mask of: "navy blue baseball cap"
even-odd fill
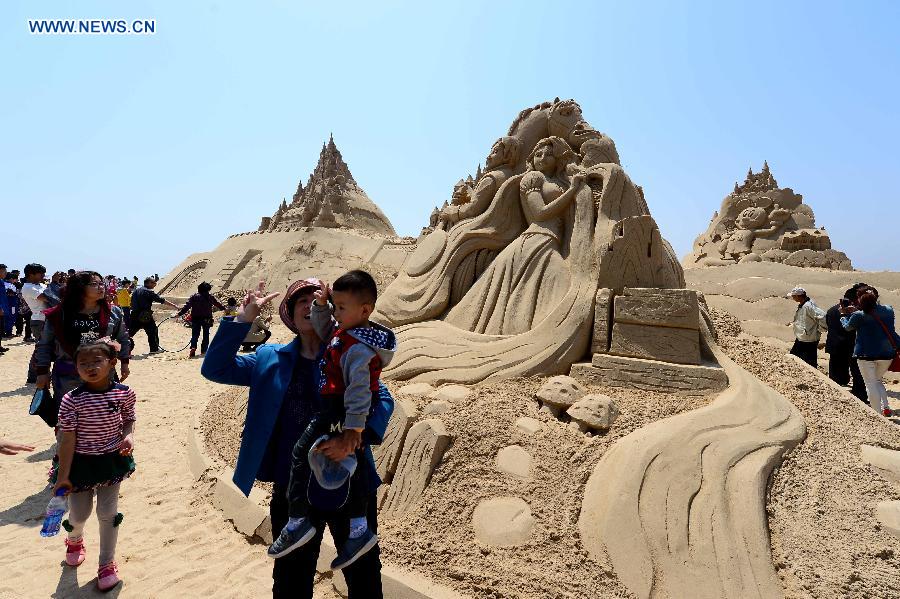
[[[330,437],[323,435],[314,442],[308,454],[308,459],[312,473],[308,486],[308,498],[312,506],[324,510],[334,510],[343,506],[346,502],[349,494],[350,480],[358,465],[357,459],[353,453],[338,462],[330,459],[323,453],[317,450],[318,446]]]

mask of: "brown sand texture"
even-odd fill
[[[714,396],[693,398],[591,386],[588,391],[613,396],[622,414],[607,435],[587,436],[538,407],[533,398],[542,378],[515,379],[478,387],[469,399],[451,402],[451,410],[437,415],[454,440],[420,502],[400,518],[381,518],[382,553],[387,562],[422,573],[471,597],[534,599],[632,596],[618,578],[609,560],[592,561],[580,542],[578,519],[586,482],[598,461],[615,442],[646,425],[708,404]],[[723,311],[713,310],[721,345],[728,356],[788,398],[804,414],[808,436],[774,473],[766,501],[774,564],[786,597],[900,597],[900,559],[897,539],[882,530],[874,515],[876,503],[900,499],[900,488],[860,460],[859,444],[865,443],[900,450],[900,428],[877,416],[852,396],[834,390],[807,368],[786,357],[784,350],[742,332],[738,320]],[[471,518],[481,501],[501,496],[525,499],[536,522],[529,541],[517,547],[491,547],[476,541]],[[203,428],[209,453],[233,465],[237,450],[240,425],[234,414],[241,394],[230,389],[220,394],[204,415]],[[499,472],[495,460],[499,450],[511,445],[523,447],[532,457],[531,477],[522,479]],[[432,401],[422,394],[404,395],[403,385],[387,381],[395,395],[414,402],[420,413]],[[531,435],[517,428],[514,421],[523,416],[541,421],[541,430]],[[892,395],[891,405],[900,409],[900,397]]]
[[[121,486],[119,510],[123,515],[116,557],[124,583],[105,596],[144,598],[206,597],[258,598],[271,594],[271,561],[265,557],[265,546],[249,544],[210,502],[210,482],[193,482],[186,455],[187,434],[198,411],[220,387],[199,376],[200,360],[187,360],[187,352],[149,356],[145,335],[139,334],[128,383],[138,394],[135,457],[138,471]],[[96,589],[98,538],[96,518],[90,517],[85,532],[87,559],[77,570],[65,565],[63,535],[47,539],[38,536],[49,494],[45,479],[54,451],[53,432],[38,418],[27,415],[32,389],[23,385],[32,347],[13,339],[3,345],[11,349],[0,360],[0,436],[36,446],[35,452],[0,458],[0,598],[66,598],[102,596]],[[316,599],[336,598],[329,585],[318,585]],[[163,330],[177,337],[185,333],[176,329]]]
[[[524,378],[475,387],[469,399],[450,399],[448,411],[428,416],[441,420],[454,439],[421,499],[401,517],[383,517],[380,530],[384,562],[424,574],[471,597],[531,599],[633,596],[619,580],[609,559],[591,560],[580,541],[578,522],[585,485],[597,462],[616,441],[648,424],[707,405],[714,396],[692,398],[592,386],[588,391],[613,396],[621,413],[607,435],[587,435],[540,409],[533,398],[542,378]],[[875,505],[900,498],[900,487],[860,460],[860,443],[900,450],[900,431],[895,423],[879,417],[848,394],[835,390],[810,370],[785,355],[784,347],[747,333],[738,317],[713,309],[720,345],[730,358],[782,394],[798,408],[806,421],[807,437],[773,473],[766,500],[773,561],[785,597],[900,597],[900,544],[875,519]],[[185,353],[148,356],[145,337],[140,334],[129,380],[139,397],[136,442],[137,473],[123,484],[120,509],[124,514],[117,555],[124,584],[113,592],[125,597],[268,596],[271,566],[262,544],[247,541],[210,502],[210,481],[193,482],[186,457],[187,431],[200,413],[208,454],[233,465],[242,424],[236,410],[240,392],[207,382],[199,375],[199,360],[188,360]],[[0,368],[0,436],[36,445],[34,455],[0,456],[0,597],[93,597],[96,573],[97,525],[90,519],[86,532],[88,558],[77,571],[64,565],[62,537],[43,539],[37,535],[48,495],[44,482],[53,447],[51,431],[37,418],[26,416],[31,390],[22,385],[31,346],[13,340]],[[529,505],[535,524],[527,541],[516,547],[490,547],[476,540],[471,518],[480,501],[499,497],[521,498]],[[778,274],[792,285],[842,287],[861,277],[887,290],[900,288],[900,274],[832,273],[799,269]],[[705,286],[708,301],[718,290],[751,285],[731,285],[731,281],[764,275],[754,269],[785,266],[749,264],[703,270],[706,282],[690,278],[692,287]],[[521,479],[498,471],[497,453],[509,445],[520,445],[533,459],[529,476]],[[391,390],[423,410],[431,400],[421,393],[405,395],[402,385],[388,381]],[[540,421],[539,431],[529,434],[514,424],[522,416]],[[318,581],[316,598],[337,598],[329,580]],[[277,323],[272,341],[287,341],[290,333]],[[171,328],[164,331],[163,344],[187,333]],[[900,409],[900,396],[893,392],[891,406]]]

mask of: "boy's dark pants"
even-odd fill
[[[308,458],[309,451],[316,440],[323,435],[335,436],[328,431],[334,430],[334,426],[343,422],[343,407],[341,401],[341,409],[321,412],[314,417],[294,446],[292,454],[291,472],[288,488],[289,516],[295,518],[305,517],[309,515],[310,507],[307,492],[311,474]],[[346,503],[342,506],[334,506],[334,510],[340,508],[348,517],[361,517],[366,515],[368,494],[365,469],[365,455],[361,448],[356,450],[357,467],[350,479],[350,486]]]
[[[141,322],[141,318],[135,318],[133,319],[129,328],[129,334],[132,339],[138,331],[143,330],[146,332],[148,340],[149,347],[151,351],[159,351],[159,337],[157,324],[151,316],[147,322]]]
[[[36,353],[37,347],[36,345],[30,360],[27,378],[27,383],[32,383],[36,381]],[[36,341],[40,341],[45,323],[45,321],[32,320],[30,321],[32,332]]]
[[[276,599],[312,599],[316,568],[323,532],[327,525],[336,544],[343,544],[348,538],[350,516],[343,510],[335,512],[323,512],[312,509],[309,516],[318,533],[308,543],[285,556],[274,560],[272,596]],[[349,599],[382,599],[380,550],[377,545],[350,566],[341,571],[347,583]],[[287,523],[288,513],[287,487],[275,483],[270,508],[272,528],[276,535]],[[373,493],[368,502],[367,520],[369,529],[377,533],[377,503]]]

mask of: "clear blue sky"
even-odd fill
[[[229,233],[254,229],[312,170],[322,143],[331,132],[357,180],[403,234],[416,235],[434,205],[448,199],[454,182],[473,171],[520,109],[557,96],[579,100],[589,122],[615,139],[626,171],[641,185],[664,235],[683,257],[735,182],[767,159],[778,182],[802,194],[840,248],[862,269],[898,269],[898,169],[900,162],[900,2],[397,2],[88,2],[73,2],[3,2],[0,6],[0,50],[3,60],[0,161],[0,261],[17,268],[34,259],[52,268],[72,266],[122,274],[165,273],[189,253],[212,249]],[[158,26],[154,36],[30,36],[28,18],[155,18]]]

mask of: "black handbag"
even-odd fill
[[[58,422],[59,400],[53,396],[52,392],[48,389],[37,389],[34,394],[32,400],[29,410],[29,415],[37,415],[47,423],[51,428],[56,426]]]

